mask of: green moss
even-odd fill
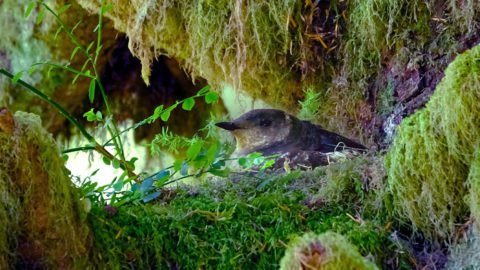
[[[51,135],[44,130],[39,117],[32,114],[17,112],[15,116],[15,130],[13,134],[0,133],[0,221],[2,225],[0,229],[0,265],[2,269],[29,267],[34,266],[68,268],[85,264],[89,239],[89,229],[86,225],[85,220],[86,216],[80,206],[57,146]]]
[[[429,13],[424,2],[420,1],[369,0],[367,1],[354,1],[350,5],[348,27],[348,35],[346,43],[346,57],[349,62],[347,69],[349,73],[348,77],[352,79],[355,87],[361,88],[365,87],[368,79],[378,71],[382,60],[383,56],[388,55],[390,50],[395,51],[397,46],[402,47],[407,45],[402,43],[402,46],[397,45],[404,41],[408,33],[412,31],[420,38],[426,40],[429,36],[430,30],[428,25]]]
[[[108,265],[114,269],[129,264],[136,268],[155,268],[178,267],[184,269],[276,269],[285,251],[285,245],[292,236],[309,232],[322,233],[330,230],[345,235],[348,240],[356,244],[362,255],[372,254],[380,265],[388,265],[388,259],[396,256],[396,248],[389,238],[383,222],[368,218],[374,215],[364,214],[362,222],[357,222],[347,215],[359,210],[368,196],[366,190],[345,188],[346,184],[340,184],[338,189],[334,188],[336,180],[352,184],[361,180],[369,163],[363,159],[349,161],[345,171],[339,163],[307,173],[296,172],[286,176],[266,176],[266,180],[245,176],[233,180],[219,179],[196,186],[181,186],[169,191],[163,190],[164,194],[176,193],[176,197],[168,202],[162,201],[152,205],[125,205],[118,208],[118,214],[109,218],[101,206],[94,206],[90,219],[94,233],[95,245],[94,258],[98,266]],[[316,197],[327,183],[332,197],[325,196],[325,200]]]
[[[142,73],[144,80],[148,81],[152,61],[163,52],[177,59],[196,76],[206,78],[213,86],[219,86],[225,83],[232,85],[239,89],[246,89],[256,97],[265,97],[265,93],[271,94],[266,98],[271,102],[278,102],[292,105],[301,92],[295,81],[292,66],[296,57],[291,55],[290,47],[300,45],[296,35],[291,33],[289,27],[289,18],[299,14],[300,2],[294,0],[264,1],[215,1],[205,0],[193,2],[163,1],[154,1],[130,5],[130,1],[113,0],[113,10],[106,15],[114,21],[117,29],[128,34],[132,51],[141,61],[143,68]],[[82,0],[78,2],[94,13],[99,11],[99,0]]]
[[[303,269],[322,269],[326,270],[349,269],[355,269],[359,270],[368,269],[378,269],[375,264],[367,260],[360,255],[355,246],[348,242],[342,235],[330,232],[326,232],[319,235],[308,233],[298,238],[294,239],[287,249],[285,255],[282,259],[280,265],[280,270]]]
[[[445,239],[453,236],[456,224],[461,224],[462,219],[466,217],[468,209],[463,197],[467,194],[467,180],[469,169],[474,175],[477,165],[473,165],[473,156],[478,144],[480,136],[480,105],[478,101],[480,97],[480,64],[478,60],[480,56],[480,45],[458,56],[449,66],[445,72],[445,76],[424,109],[404,120],[398,128],[398,132],[392,147],[387,155],[386,164],[388,169],[389,185],[394,196],[395,206],[399,214],[407,218],[426,235],[438,239]]]
[[[469,191],[469,202],[471,214],[474,219],[476,223],[477,231],[480,229],[480,147],[477,146],[476,154],[475,154],[471,165],[470,170],[468,177]]]

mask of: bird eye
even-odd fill
[[[261,120],[260,122],[260,126],[264,127],[268,127],[271,126],[272,122],[272,121],[264,119],[265,120]]]

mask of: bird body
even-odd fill
[[[312,165],[321,165],[325,163],[327,158],[324,153],[347,150],[361,151],[367,149],[363,145],[335,133],[325,130],[321,126],[313,124],[307,121],[303,121],[295,117],[280,110],[270,109],[257,109],[249,112],[230,122],[222,122],[215,124],[219,127],[231,131],[235,137],[237,145],[234,154],[236,156],[242,156],[254,152],[259,152],[265,155],[281,154],[290,159],[295,159],[299,161],[307,160],[305,163]]]

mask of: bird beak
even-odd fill
[[[232,122],[220,122],[215,124],[216,126],[226,130],[232,131],[235,130],[240,129],[242,128]]]

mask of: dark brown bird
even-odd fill
[[[303,121],[280,110],[270,109],[257,109],[249,112],[230,122],[220,122],[216,124],[219,127],[230,131],[236,137],[236,149],[234,153],[235,156],[242,156],[254,152],[260,152],[265,155],[282,154],[290,159],[302,161],[308,166],[317,166],[326,164],[328,158],[324,153],[347,150],[362,151],[366,150],[366,147],[354,141],[332,132],[325,130],[321,126],[313,124],[307,121]]]

